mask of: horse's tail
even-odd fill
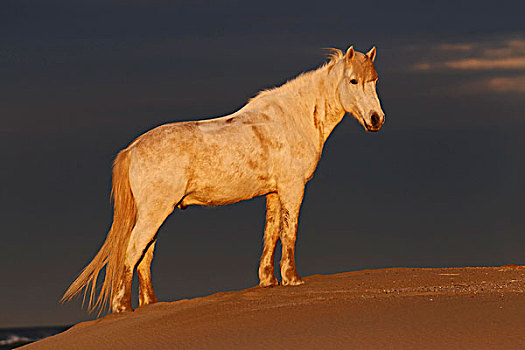
[[[129,181],[130,147],[119,153],[113,164],[112,190],[111,194],[114,210],[113,223],[104,243],[97,254],[71,285],[62,297],[61,302],[69,301],[84,288],[84,302],[88,289],[90,292],[88,307],[89,312],[97,309],[101,311],[108,306],[109,302],[113,297],[123,273],[127,248],[132,230],[136,221],[136,208]],[[96,283],[100,270],[106,265],[105,278],[99,294],[96,299]]]

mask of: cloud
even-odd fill
[[[517,76],[496,76],[487,78],[479,79],[465,83],[459,84],[452,89],[451,87],[443,90],[442,93],[450,93],[453,89],[453,94],[457,95],[459,93],[469,95],[475,94],[476,95],[481,95],[488,94],[492,95],[496,94],[499,95],[503,94],[516,96],[525,94],[525,75],[519,75]]]
[[[525,94],[525,74],[520,76],[512,77],[497,77],[491,78],[486,80],[486,84],[488,88],[494,92],[501,93],[506,93]]]
[[[412,69],[418,71],[441,71],[445,70],[484,71],[493,71],[508,70],[525,71],[525,39],[515,38],[501,38],[497,40],[493,40],[465,43],[447,43],[428,48],[427,51],[431,53],[431,57],[418,62],[412,65]]]
[[[412,71],[416,74],[426,73],[443,74],[443,78],[435,80],[437,84],[429,89],[431,94],[442,95],[474,95],[485,96],[489,95],[510,96],[522,100],[525,93],[525,38],[515,36],[502,36],[473,40],[443,43],[442,44],[428,43],[410,49],[420,55],[411,55],[420,58],[410,66]]]
[[[445,51],[469,51],[473,49],[474,48],[474,44],[465,44],[467,43],[460,44],[457,43],[453,44],[442,44],[438,46],[439,49]]]
[[[470,58],[452,61],[444,62],[443,66],[454,69],[465,70],[480,70],[509,69],[518,70],[525,69],[525,56],[520,57],[502,58],[491,59],[487,58]]]

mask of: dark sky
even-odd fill
[[[524,182],[525,120],[525,27],[523,2],[436,1],[302,2],[194,1],[43,1],[3,0],[0,5],[0,145],[2,152],[0,230],[0,327],[69,324],[94,317],[81,310],[80,301],[61,306],[57,302],[67,287],[98,250],[111,223],[110,190],[110,168],[113,157],[137,136],[158,125],[172,121],[201,119],[233,113],[261,89],[272,87],[324,62],[324,47],[347,48],[352,43],[359,52],[378,46],[376,65],[380,78],[378,89],[388,121],[380,133],[368,134],[348,115],[329,139],[314,179],[308,185],[300,219],[297,255],[298,270],[303,276],[386,266],[447,266],[525,264]],[[160,300],[169,301],[256,285],[264,219],[264,199],[259,198],[227,207],[213,208],[190,207],[184,212],[175,212],[161,228],[153,267],[154,285]]]

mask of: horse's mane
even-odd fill
[[[327,52],[328,50],[327,58],[330,59],[318,68],[310,71],[304,72],[293,78],[287,81],[283,84],[279,86],[267,89],[262,90],[248,101],[251,102],[276,91],[280,90],[286,86],[294,85],[299,82],[309,77],[315,73],[325,68],[330,72],[330,71],[340,59],[342,59],[344,56],[343,52],[339,49],[335,48],[326,48]]]
[[[344,56],[343,52],[339,49],[335,48],[326,48],[325,50],[329,51],[327,55],[327,56],[329,59],[329,61],[325,64],[328,65],[333,64],[340,59],[342,59]]]

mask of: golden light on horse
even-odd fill
[[[112,193],[114,208],[113,224],[103,245],[95,257],[64,294],[62,301],[67,301],[84,289],[90,293],[89,309],[103,308],[109,304],[113,312],[131,311],[131,289],[133,272],[137,270],[139,281],[139,307],[157,301],[151,282],[150,268],[158,229],[175,208],[183,209],[189,205],[226,205],[260,196],[266,196],[266,224],[264,232],[264,246],[259,269],[260,286],[265,287],[279,285],[274,273],[274,255],[278,239],[282,244],[282,257],[280,267],[282,285],[298,285],[303,283],[296,270],[295,261],[295,247],[299,212],[306,183],[312,178],[327,138],[347,112],[352,114],[367,131],[379,131],[385,119],[376,91],[377,74],[373,64],[376,54],[375,46],[366,55],[355,51],[352,46],[345,52],[333,48],[329,62],[317,69],[303,74],[279,87],[261,92],[238,111],[230,115],[214,119],[164,124],[140,136],[118,155],[114,163]],[[105,276],[100,292],[96,297],[96,285],[98,274],[105,266]]]

